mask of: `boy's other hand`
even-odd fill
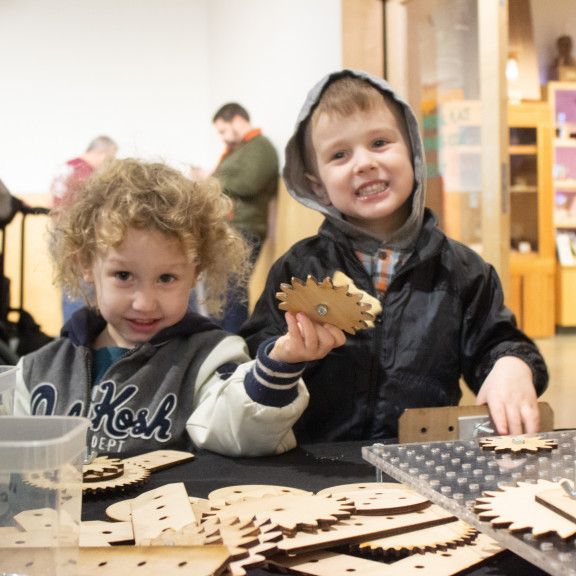
[[[286,312],[285,316],[288,328],[288,332],[277,340],[269,355],[274,360],[290,363],[295,363],[320,359],[326,356],[331,350],[344,344],[346,340],[343,330],[329,324],[319,324],[312,321],[303,313],[294,314],[290,312]]]
[[[529,366],[517,357],[507,356],[499,359],[496,363],[481,387],[478,394],[476,404],[481,405],[487,404],[499,435],[519,435],[525,433],[538,433],[540,425],[540,418],[537,397],[533,382],[532,372]]]

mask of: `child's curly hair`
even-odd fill
[[[213,179],[195,183],[176,170],[161,163],[140,161],[135,159],[121,159],[110,162],[84,182],[73,199],[54,210],[49,229],[49,252],[54,268],[55,282],[73,296],[83,295],[89,305],[98,305],[82,284],[82,266],[91,264],[99,251],[118,247],[123,241],[129,228],[158,231],[179,241],[188,261],[193,264],[205,283],[204,303],[211,314],[218,316],[224,307],[226,291],[232,281],[237,286],[245,286],[250,274],[249,258],[250,250],[240,234],[230,226],[229,217],[232,206],[230,199],[223,194],[217,181]]]

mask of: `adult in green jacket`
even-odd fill
[[[259,256],[262,245],[268,234],[268,221],[269,203],[277,195],[279,178],[279,166],[278,155],[270,140],[263,135],[261,129],[252,127],[249,114],[244,107],[237,103],[229,103],[222,106],[214,115],[213,122],[226,147],[212,176],[219,180],[223,190],[233,201],[233,210],[231,216],[233,226],[242,233],[252,248],[252,267]],[[221,322],[223,328],[233,333],[238,333],[241,325],[248,317],[248,290],[230,286],[223,318]]]

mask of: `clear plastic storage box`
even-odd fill
[[[13,414],[14,406],[14,395],[16,384],[16,375],[18,368],[15,366],[0,366],[0,416],[11,415]]]
[[[30,576],[73,576],[77,574],[78,550],[82,497],[82,472],[89,419],[79,417],[5,416],[0,419],[0,574],[16,574]]]

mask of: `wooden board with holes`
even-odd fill
[[[39,526],[54,526],[58,525],[62,532],[69,532],[73,533],[77,527],[74,520],[65,510],[57,511],[51,508],[41,508],[43,509],[27,510],[21,512],[14,516],[14,521],[22,530],[30,532],[37,531]]]
[[[195,455],[189,452],[170,450],[158,450],[137,456],[126,458],[123,462],[129,462],[145,468],[152,472],[160,471],[176,465],[188,462],[194,459]]]
[[[406,443],[459,440],[459,417],[490,415],[487,406],[446,406],[448,407],[406,409],[399,419],[399,443]],[[540,432],[552,432],[554,428],[552,408],[546,402],[539,402],[540,418]]]
[[[21,544],[13,548],[0,547],[0,573],[7,576],[24,576],[34,574],[38,574],[42,575],[47,574],[51,575],[70,574],[70,566],[77,564],[77,549],[73,547],[63,547],[59,549],[60,554],[56,555],[55,549],[49,545],[44,546],[38,542]],[[74,576],[78,576],[75,570]]]
[[[176,531],[187,525],[198,524],[192,510],[189,498],[183,483],[176,483],[163,486],[157,489],[150,491],[131,501],[131,514],[134,531],[134,538],[137,545],[142,541],[155,538],[164,530],[171,529]]]
[[[158,576],[158,574],[177,574],[181,576],[217,576],[224,574],[229,564],[229,553],[227,547],[219,545],[196,547],[154,547],[120,546],[101,548],[85,548],[80,550],[78,576],[117,576],[121,574],[136,574],[140,576]]]
[[[122,500],[114,503],[107,507],[106,512],[107,517],[114,521],[123,522],[127,522],[131,521],[131,510],[132,502],[146,498],[147,491],[134,498]],[[189,497],[190,502],[197,521],[200,522],[204,514],[210,511],[208,500],[194,497]]]
[[[427,553],[406,558],[389,564],[324,550],[289,557],[275,556],[268,561],[271,565],[294,574],[299,574],[307,576],[348,576],[352,574],[360,574],[364,576],[439,576],[451,576],[482,562],[495,555],[500,553],[504,550],[492,539],[487,536],[480,534],[477,538],[474,546],[465,546],[441,553]]]
[[[80,528],[79,547],[99,547],[111,544],[125,544],[134,542],[134,534],[131,522],[107,522],[98,521],[94,522],[82,522]]]
[[[382,516],[365,515],[361,516],[356,515],[322,530],[311,532],[298,532],[295,536],[283,539],[278,545],[279,550],[287,554],[297,554],[334,546],[347,545],[352,545],[372,538],[401,533],[454,521],[454,516],[437,506],[433,505],[423,510],[405,514]]]

